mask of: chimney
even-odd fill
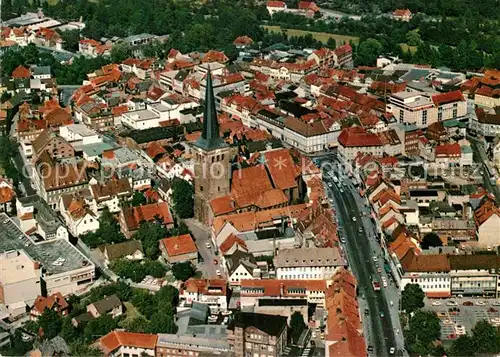
[[[34,268],[35,270],[39,270],[40,268],[40,263],[37,261],[35,261],[34,264]]]

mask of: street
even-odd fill
[[[376,230],[374,224],[368,215],[364,216],[362,212],[367,210],[364,206],[363,200],[349,178],[342,173],[341,177],[342,189],[337,186],[325,171],[322,178],[326,184],[329,195],[333,201],[339,223],[339,232],[346,240],[345,248],[348,254],[350,266],[358,280],[359,299],[360,305],[368,309],[369,314],[365,316],[365,324],[369,324],[366,328],[368,345],[373,346],[375,356],[386,356],[391,354],[391,348],[395,349],[394,355],[403,355],[404,343],[401,332],[397,307],[399,300],[399,292],[394,285],[390,285],[386,288],[382,287],[380,291],[374,291],[372,284],[372,279],[380,281],[381,275],[374,266],[373,256],[377,256],[377,260],[382,267],[384,261],[380,246],[375,238]],[[328,157],[321,160],[332,162]],[[394,302],[391,307],[389,301]]]
[[[223,278],[224,274],[224,269],[219,265],[221,264],[219,256],[215,255],[213,246],[210,235],[210,227],[205,227],[194,219],[188,219],[184,221],[190,230],[194,238],[199,253],[203,260],[203,262],[199,262],[196,267],[196,270],[201,272],[203,278],[213,278],[217,277],[217,269]],[[209,243],[211,248],[207,249],[207,243]],[[215,259],[218,264],[213,264]]]
[[[472,150],[473,148],[475,162],[482,164],[483,169],[482,167],[483,184],[486,190],[494,194],[497,204],[500,205],[500,192],[496,184],[495,179],[492,183],[492,178],[491,171],[487,164],[488,160],[487,156],[484,149],[483,143],[475,137],[469,135],[468,138],[471,144]]]

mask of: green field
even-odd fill
[[[334,38],[337,43],[337,45],[341,45],[343,43],[348,43],[351,41],[356,44],[359,42],[359,37],[343,35],[321,32],[317,32],[309,31],[294,29],[284,29],[286,32],[288,38],[293,37],[297,37],[304,36],[310,34],[314,37],[313,38],[326,44],[330,38]],[[266,25],[262,27],[271,32],[281,33],[283,29],[279,26],[272,26]]]
[[[412,54],[416,52],[417,48],[416,46],[410,46],[405,43],[400,43],[400,46],[403,51],[406,52],[410,51]]]

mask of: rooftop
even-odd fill
[[[24,250],[31,259],[40,262],[47,274],[58,274],[67,272],[92,265],[92,263],[70,243],[63,239],[57,239],[36,243],[30,238],[23,233],[5,213],[0,213],[0,252],[15,250]]]
[[[277,257],[275,259],[275,264],[276,268],[287,267],[295,267],[299,266],[303,267],[314,266],[340,266],[345,265],[345,262],[340,255],[339,248],[302,248],[300,249],[287,249],[279,250]]]

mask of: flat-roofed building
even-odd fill
[[[3,212],[0,216],[0,252],[7,252],[15,250],[23,250],[31,260],[38,263],[42,268],[41,278],[44,282],[48,295],[59,292],[63,295],[71,294],[84,289],[92,282],[95,276],[95,268],[94,264],[69,242],[65,239],[58,238],[47,241],[40,242],[36,242],[22,232],[20,228]]]
[[[40,278],[41,272],[40,265],[29,256],[21,249],[19,250],[11,250],[0,253],[0,302],[6,306],[10,311],[11,307],[17,304],[25,307],[31,305],[41,292],[40,283]]]
[[[169,356],[173,357],[182,356],[210,356],[214,355],[221,356],[225,356],[230,355],[229,344],[227,340],[221,339],[193,336],[173,334],[158,334],[158,338],[156,346],[156,357],[164,357]]]

